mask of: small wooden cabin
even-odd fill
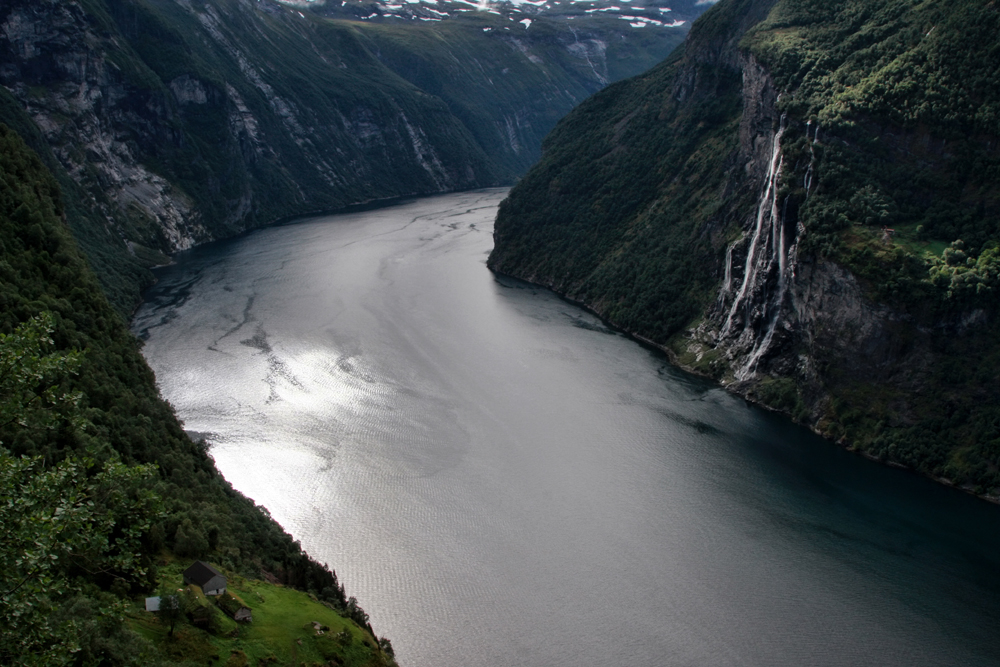
[[[184,583],[188,585],[194,584],[200,587],[206,596],[216,596],[223,595],[226,591],[227,582],[226,577],[210,565],[202,561],[195,561],[183,574]]]
[[[238,622],[252,622],[252,611],[241,598],[231,593],[227,593],[217,598],[216,603],[225,613]]]

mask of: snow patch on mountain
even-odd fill
[[[694,0],[671,0],[671,6],[667,6],[663,0],[642,1],[638,0],[376,0],[372,2],[357,0],[342,0],[338,8],[333,2],[324,4],[316,0],[279,0],[285,4],[296,6],[314,5],[316,11],[329,16],[331,12],[352,20],[372,21],[393,20],[445,20],[473,12],[481,15],[490,14],[522,25],[527,29],[536,21],[543,18],[557,21],[584,18],[599,20],[602,15],[613,14],[636,28],[652,27],[662,29],[675,29],[685,25],[703,11]],[[679,18],[673,21],[663,21],[662,16],[670,12]],[[484,32],[501,29],[499,25],[483,27]]]

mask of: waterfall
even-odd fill
[[[785,129],[785,116],[783,113],[778,130],[774,137],[764,191],[759,201],[754,232],[749,245],[744,270],[742,284],[731,306],[720,336],[724,338],[731,333],[734,318],[746,299],[748,290],[762,270],[766,270],[774,257],[767,257],[764,267],[760,267],[760,255],[768,251],[768,239],[766,234],[761,242],[765,221],[770,225],[772,241],[770,245],[772,255],[779,250],[779,244],[774,242],[779,236],[783,237],[777,209],[777,192],[781,169],[783,163],[781,155],[781,139]],[[749,324],[745,321],[744,328]]]
[[[752,376],[759,361],[770,348],[781,319],[782,309],[788,290],[788,258],[795,250],[794,243],[790,243],[785,228],[786,211],[779,209],[778,193],[783,165],[781,141],[786,129],[786,119],[783,114],[774,137],[765,182],[758,203],[754,228],[748,245],[742,280],[730,306],[719,336],[719,340],[736,337],[731,347],[738,350],[749,350],[745,362],[735,373],[736,380],[746,380]],[[725,280],[719,296],[724,301],[732,291],[732,250],[743,242],[743,236],[727,248]],[[764,322],[755,316],[758,306]],[[805,186],[811,187],[811,172]]]
[[[810,161],[804,179],[803,184],[808,196],[813,180],[814,167],[816,158],[814,149],[814,145],[818,142],[819,125],[817,124],[812,141],[809,141],[809,131],[813,122],[809,120],[806,126],[806,137],[810,153]]]
[[[769,304],[767,309],[770,313],[764,337],[756,344],[744,366],[737,371],[735,375],[738,380],[746,380],[752,375],[759,360],[770,347],[776,329],[778,325],[787,287],[785,233],[783,221],[784,216],[778,216],[776,197],[772,197],[772,229],[777,236],[777,243],[772,243],[772,249],[777,249],[778,271],[777,297]],[[749,322],[744,325],[749,327]]]
[[[759,360],[770,347],[775,332],[779,323],[782,305],[784,301],[787,288],[787,281],[785,273],[786,252],[784,240],[785,239],[784,226],[779,219],[777,226],[782,227],[779,255],[779,270],[777,296],[769,306],[770,314],[765,335],[754,347],[746,363],[735,374],[737,380],[746,380],[752,375]]]
[[[729,245],[726,252],[725,261],[724,279],[721,294],[722,296],[727,295],[731,292],[732,254],[735,247],[743,240],[743,235],[741,237]]]

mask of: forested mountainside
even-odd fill
[[[469,3],[386,5],[375,3],[281,3],[270,0],[10,0],[0,5],[0,119],[27,137],[62,183],[70,225],[116,309],[127,315],[137,303],[140,289],[152,279],[147,268],[167,261],[165,254],[286,217],[378,199],[510,183],[536,160],[541,139],[564,113],[608,82],[641,72],[667,55],[683,39],[687,20],[703,8],[686,0],[674,11],[653,4],[626,16],[606,2],[535,4],[529,13],[514,5],[483,5],[475,12]]]
[[[747,397],[781,411],[865,455],[922,472],[986,496],[1000,496],[1000,321],[1000,40],[1000,5],[982,0],[722,0],[695,23],[683,48],[649,73],[608,87],[570,113],[544,141],[542,158],[500,207],[490,268],[544,285],[585,304],[613,323],[668,350],[681,365],[717,379]]]
[[[232,489],[217,471],[203,444],[190,441],[170,408],[159,396],[152,374],[139,353],[138,343],[106,300],[64,222],[65,211],[58,182],[15,132],[0,124],[0,521],[4,534],[0,546],[0,663],[7,665],[153,665],[171,661],[122,622],[127,601],[158,589],[157,563],[165,557],[208,559],[230,572],[258,579],[265,577],[307,591],[358,624],[354,632],[363,637],[368,619],[328,568],[311,560],[265,511]],[[352,664],[391,664],[391,657],[373,644],[355,645]],[[198,655],[202,665],[211,655]]]

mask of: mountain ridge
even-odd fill
[[[743,396],[767,405],[870,457],[910,468],[994,499],[1000,490],[1000,425],[994,413],[998,398],[988,378],[997,370],[994,259],[998,242],[996,175],[1000,129],[993,116],[996,49],[981,39],[998,21],[996,6],[970,2],[947,10],[941,3],[879,3],[851,0],[825,5],[803,0],[755,3],[722,1],[695,23],[673,63],[604,90],[564,119],[547,140],[541,162],[513,189],[498,218],[492,269],[542,283],[584,303],[618,326],[666,348],[678,364],[716,379]],[[558,189],[585,161],[599,166],[588,187],[575,188],[571,202]],[[697,86],[728,76],[731,82],[713,94],[731,106],[713,118]],[[954,51],[961,35],[980,34],[981,51]],[[600,184],[613,182],[629,206],[614,205]]]
[[[515,22],[509,12],[469,11],[446,21],[363,22],[342,7],[313,4],[304,11],[267,0],[168,1],[164,0],[87,0],[30,2],[15,0],[0,10],[0,83],[17,104],[4,104],[4,123],[23,127],[25,113],[39,130],[57,164],[71,208],[71,225],[118,311],[127,315],[138,301],[140,289],[152,280],[147,268],[165,262],[170,253],[204,241],[226,237],[286,216],[378,199],[510,183],[534,161],[541,138],[564,112],[609,81],[637,72],[659,60],[681,40],[685,28],[653,27],[637,29],[618,19],[583,16],[573,21],[536,15],[529,28]]]

